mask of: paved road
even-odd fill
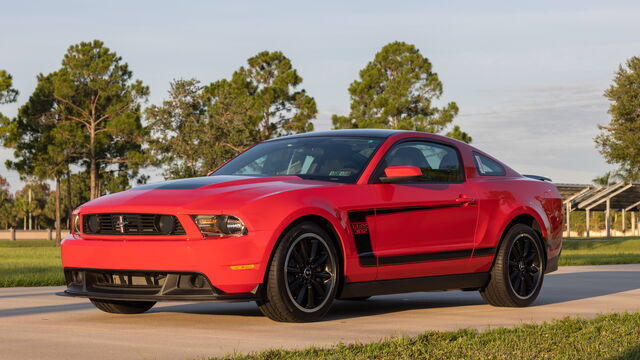
[[[0,288],[0,359],[40,359],[45,358],[68,359],[187,359],[280,347],[290,348],[334,344],[338,342],[371,341],[398,334],[413,335],[426,330],[448,330],[466,327],[479,328],[516,325],[525,322],[537,322],[569,315],[591,317],[599,313],[622,311],[640,311],[640,265],[565,267],[547,277],[539,299],[531,307],[524,309],[495,308],[485,304],[476,292],[460,292],[417,293],[375,297],[365,302],[337,301],[325,322],[306,324],[283,324],[273,322],[262,316],[254,303],[163,303],[142,315],[111,315],[96,310],[86,300],[54,296],[62,287],[16,288]]]

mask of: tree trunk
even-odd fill
[[[32,216],[31,211],[32,193],[31,187],[29,187],[28,192],[28,228],[29,230],[33,230],[32,225]]]
[[[23,228],[26,232],[27,228],[27,218],[26,214],[23,218]]]
[[[95,128],[91,126],[90,131],[90,200],[96,199],[97,195],[97,165],[96,161],[95,140]]]
[[[71,230],[71,222],[73,209],[72,200],[72,192],[71,173],[70,168],[68,165],[67,170],[67,196],[68,218],[68,229]]]
[[[61,184],[60,177],[56,176],[55,180],[56,184],[55,197],[56,195],[56,207],[55,211],[56,221],[56,245],[59,246],[61,242],[61,203],[60,199],[61,195],[61,188],[60,190]]]

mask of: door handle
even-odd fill
[[[468,197],[465,195],[460,195],[455,201],[460,204],[465,205],[475,204],[476,202],[477,201],[473,198]]]

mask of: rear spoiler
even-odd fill
[[[551,182],[553,181],[549,178],[541,176],[535,175],[531,175],[523,174],[523,176],[533,179],[541,181],[546,181]]]

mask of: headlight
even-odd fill
[[[74,214],[73,219],[73,233],[75,234],[79,234],[80,232],[80,218],[79,214]]]
[[[239,236],[247,234],[247,230],[243,222],[237,217],[230,215],[193,215],[192,218],[204,236]]]

